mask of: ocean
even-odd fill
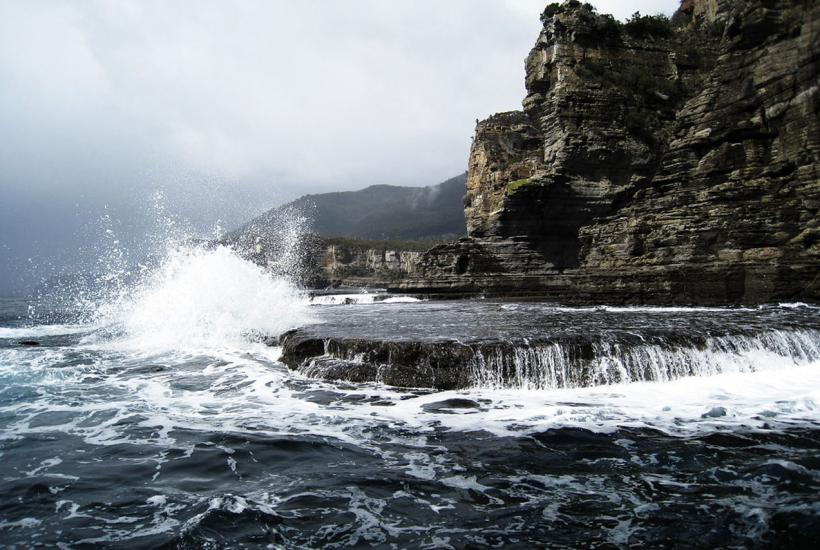
[[[102,290],[63,288],[60,301],[41,296],[0,300],[0,546],[7,548],[57,547],[202,548],[441,548],[812,547],[820,540],[820,308],[803,304],[782,304],[744,309],[696,308],[566,308],[557,305],[490,301],[426,302],[402,297],[374,302],[371,295],[313,298],[284,278],[274,277],[223,247],[208,249],[180,248],[137,279],[109,281]],[[556,366],[544,355],[513,383],[484,373],[470,389],[447,391],[322,380],[280,363],[281,350],[264,339],[301,326],[331,327],[377,337],[499,337],[514,329],[516,338],[570,330],[580,335],[619,330],[650,331],[659,324],[693,336],[727,325],[756,327],[763,345],[728,344],[705,359],[677,342],[663,349],[665,360],[695,367],[661,379],[623,375],[562,383],[543,373]]]

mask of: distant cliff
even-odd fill
[[[658,17],[635,17],[624,25],[578,1],[549,5],[542,16],[543,28],[525,63],[527,92],[522,111],[498,114],[478,124],[470,155],[465,200],[468,237],[423,254],[413,278],[399,286],[405,289],[445,292],[534,293],[577,302],[749,303],[793,299],[820,301],[820,146],[818,77],[820,61],[820,3],[803,0],[685,0],[671,21]]]
[[[398,281],[414,275],[419,256],[437,243],[426,241],[371,241],[335,238],[317,238],[313,245],[309,260],[311,277],[308,281],[311,286],[320,288],[341,286],[352,287],[385,287],[394,285]]]
[[[387,286],[415,274],[415,266],[422,252],[447,239],[463,236],[466,232],[462,195],[467,176],[463,174],[437,185],[422,187],[372,186],[359,191],[306,195],[297,200],[269,211],[223,237],[219,241],[233,246],[244,256],[275,271],[290,275],[297,274],[305,285],[315,287],[338,286]]]
[[[274,273],[296,278],[299,283],[309,288],[350,287],[375,287],[382,288],[394,285],[414,275],[419,259],[424,252],[441,243],[441,241],[425,241],[369,240],[319,236],[314,234],[300,234],[295,242],[280,238],[281,233],[266,239],[261,239],[251,247],[246,244],[228,241],[222,242],[237,249],[242,256],[268,269]]]

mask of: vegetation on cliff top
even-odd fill
[[[637,38],[659,37],[664,38],[670,37],[674,32],[674,26],[671,20],[664,14],[648,15],[642,15],[639,11],[634,13],[626,22],[622,23],[609,14],[598,14],[596,8],[588,3],[582,3],[577,0],[569,0],[563,3],[555,2],[547,5],[541,15],[541,20],[544,24],[556,15],[570,11],[578,11],[582,17],[595,18],[595,25],[602,35],[607,36],[618,34],[624,31],[631,36]]]
[[[673,33],[673,27],[671,21],[667,16],[662,14],[650,15],[643,15],[639,12],[635,12],[629,20],[625,23],[624,28],[630,35],[640,38],[652,36],[659,37],[670,37]]]
[[[563,3],[554,2],[547,5],[541,15],[541,21],[545,22],[550,19],[555,15],[570,10],[581,8],[592,13],[596,12],[596,8],[590,3],[582,3],[576,0],[569,0]]]

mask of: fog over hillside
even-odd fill
[[[401,187],[389,185],[376,185],[357,191],[310,194],[267,212],[229,234],[229,238],[240,238],[244,235],[270,232],[277,226],[279,219],[296,213],[307,218],[307,229],[321,236],[349,237],[363,239],[388,239],[409,240],[454,238],[464,235],[466,231],[463,208],[463,198],[467,174],[463,174],[436,185],[421,187]]]

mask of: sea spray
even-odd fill
[[[288,329],[311,321],[307,306],[308,300],[299,289],[303,256],[301,247],[307,219],[295,212],[281,214],[274,225],[257,231],[254,243],[220,241],[221,228],[212,230],[210,239],[199,238],[188,221],[172,215],[163,191],[155,191],[146,205],[153,221],[142,242],[129,248],[122,243],[120,223],[106,211],[95,221],[93,232],[97,235],[91,248],[81,252],[96,257],[91,266],[78,273],[64,274],[44,283],[29,310],[29,324],[69,324],[77,331],[90,333],[83,340],[85,344],[121,346],[146,351],[169,349],[197,350],[205,347],[234,346],[266,336],[275,336]],[[251,253],[264,244],[267,255],[262,262]]]
[[[244,227],[223,236],[219,241],[235,250],[241,256],[263,266],[274,275],[298,283],[305,278],[309,269],[308,237],[311,221],[306,212],[294,207],[283,207],[270,212],[254,220]]]
[[[130,297],[109,314],[105,324],[120,328],[130,345],[143,349],[170,348],[189,348],[235,344],[251,335],[275,335],[310,320],[305,299],[295,285],[285,278],[272,276],[261,267],[241,258],[230,247],[218,246],[214,248],[181,247],[171,250],[159,268],[133,289]]]

